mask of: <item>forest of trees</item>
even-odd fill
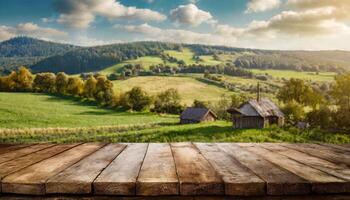
[[[276,69],[288,69],[301,71],[333,71],[342,72],[349,69],[350,59],[350,53],[345,51],[274,51],[217,46],[213,46],[193,44],[179,44],[159,42],[140,42],[116,44],[91,47],[79,47],[71,45],[55,43],[26,37],[18,37],[0,43],[0,74],[7,74],[20,66],[29,66],[33,72],[64,72],[68,74],[74,74],[88,72],[94,72],[129,59],[135,59],[144,56],[157,56],[171,63],[176,63],[181,66],[185,61],[179,60],[164,53],[165,50],[174,50],[181,51],[185,48],[190,49],[195,54],[194,58],[203,55],[231,54],[238,57],[233,63],[236,67],[243,68],[258,68],[265,69],[269,68]]]

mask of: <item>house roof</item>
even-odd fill
[[[188,108],[181,113],[181,119],[190,120],[201,121],[207,114],[211,113],[215,118],[217,117],[210,109],[204,108],[197,108],[191,107],[189,108]]]
[[[249,105],[254,109],[259,116],[264,117],[275,116],[280,117],[284,117],[284,115],[278,106],[271,101],[271,100],[264,98],[263,98],[258,101],[254,99],[247,102],[241,105],[239,109],[229,109],[228,112],[233,113],[237,113],[238,110],[242,115],[249,116],[256,116],[255,111],[254,114],[249,113],[242,109],[243,108],[248,104]]]

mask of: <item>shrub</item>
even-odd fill
[[[140,111],[147,109],[151,104],[152,103],[151,98],[148,94],[139,87],[133,87],[129,92],[125,93],[122,99],[122,107],[129,110]]]
[[[158,113],[162,113],[179,114],[182,112],[183,108],[183,107],[180,102],[181,102],[181,98],[177,90],[175,89],[169,89],[165,91],[158,94],[155,100],[154,105],[154,111]]]

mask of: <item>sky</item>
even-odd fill
[[[350,50],[350,0],[10,0],[0,0],[0,42],[18,36],[29,36],[41,39],[84,46],[90,46],[138,41],[160,41],[182,43],[190,43],[264,49],[297,50]]]

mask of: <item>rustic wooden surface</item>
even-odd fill
[[[112,197],[116,199],[209,199],[264,199],[269,200],[276,199],[350,199],[350,145],[266,143],[259,144],[249,143],[154,143],[117,144],[85,143],[83,144],[65,144],[61,145],[49,144],[17,145],[0,144],[0,199],[108,199]]]

